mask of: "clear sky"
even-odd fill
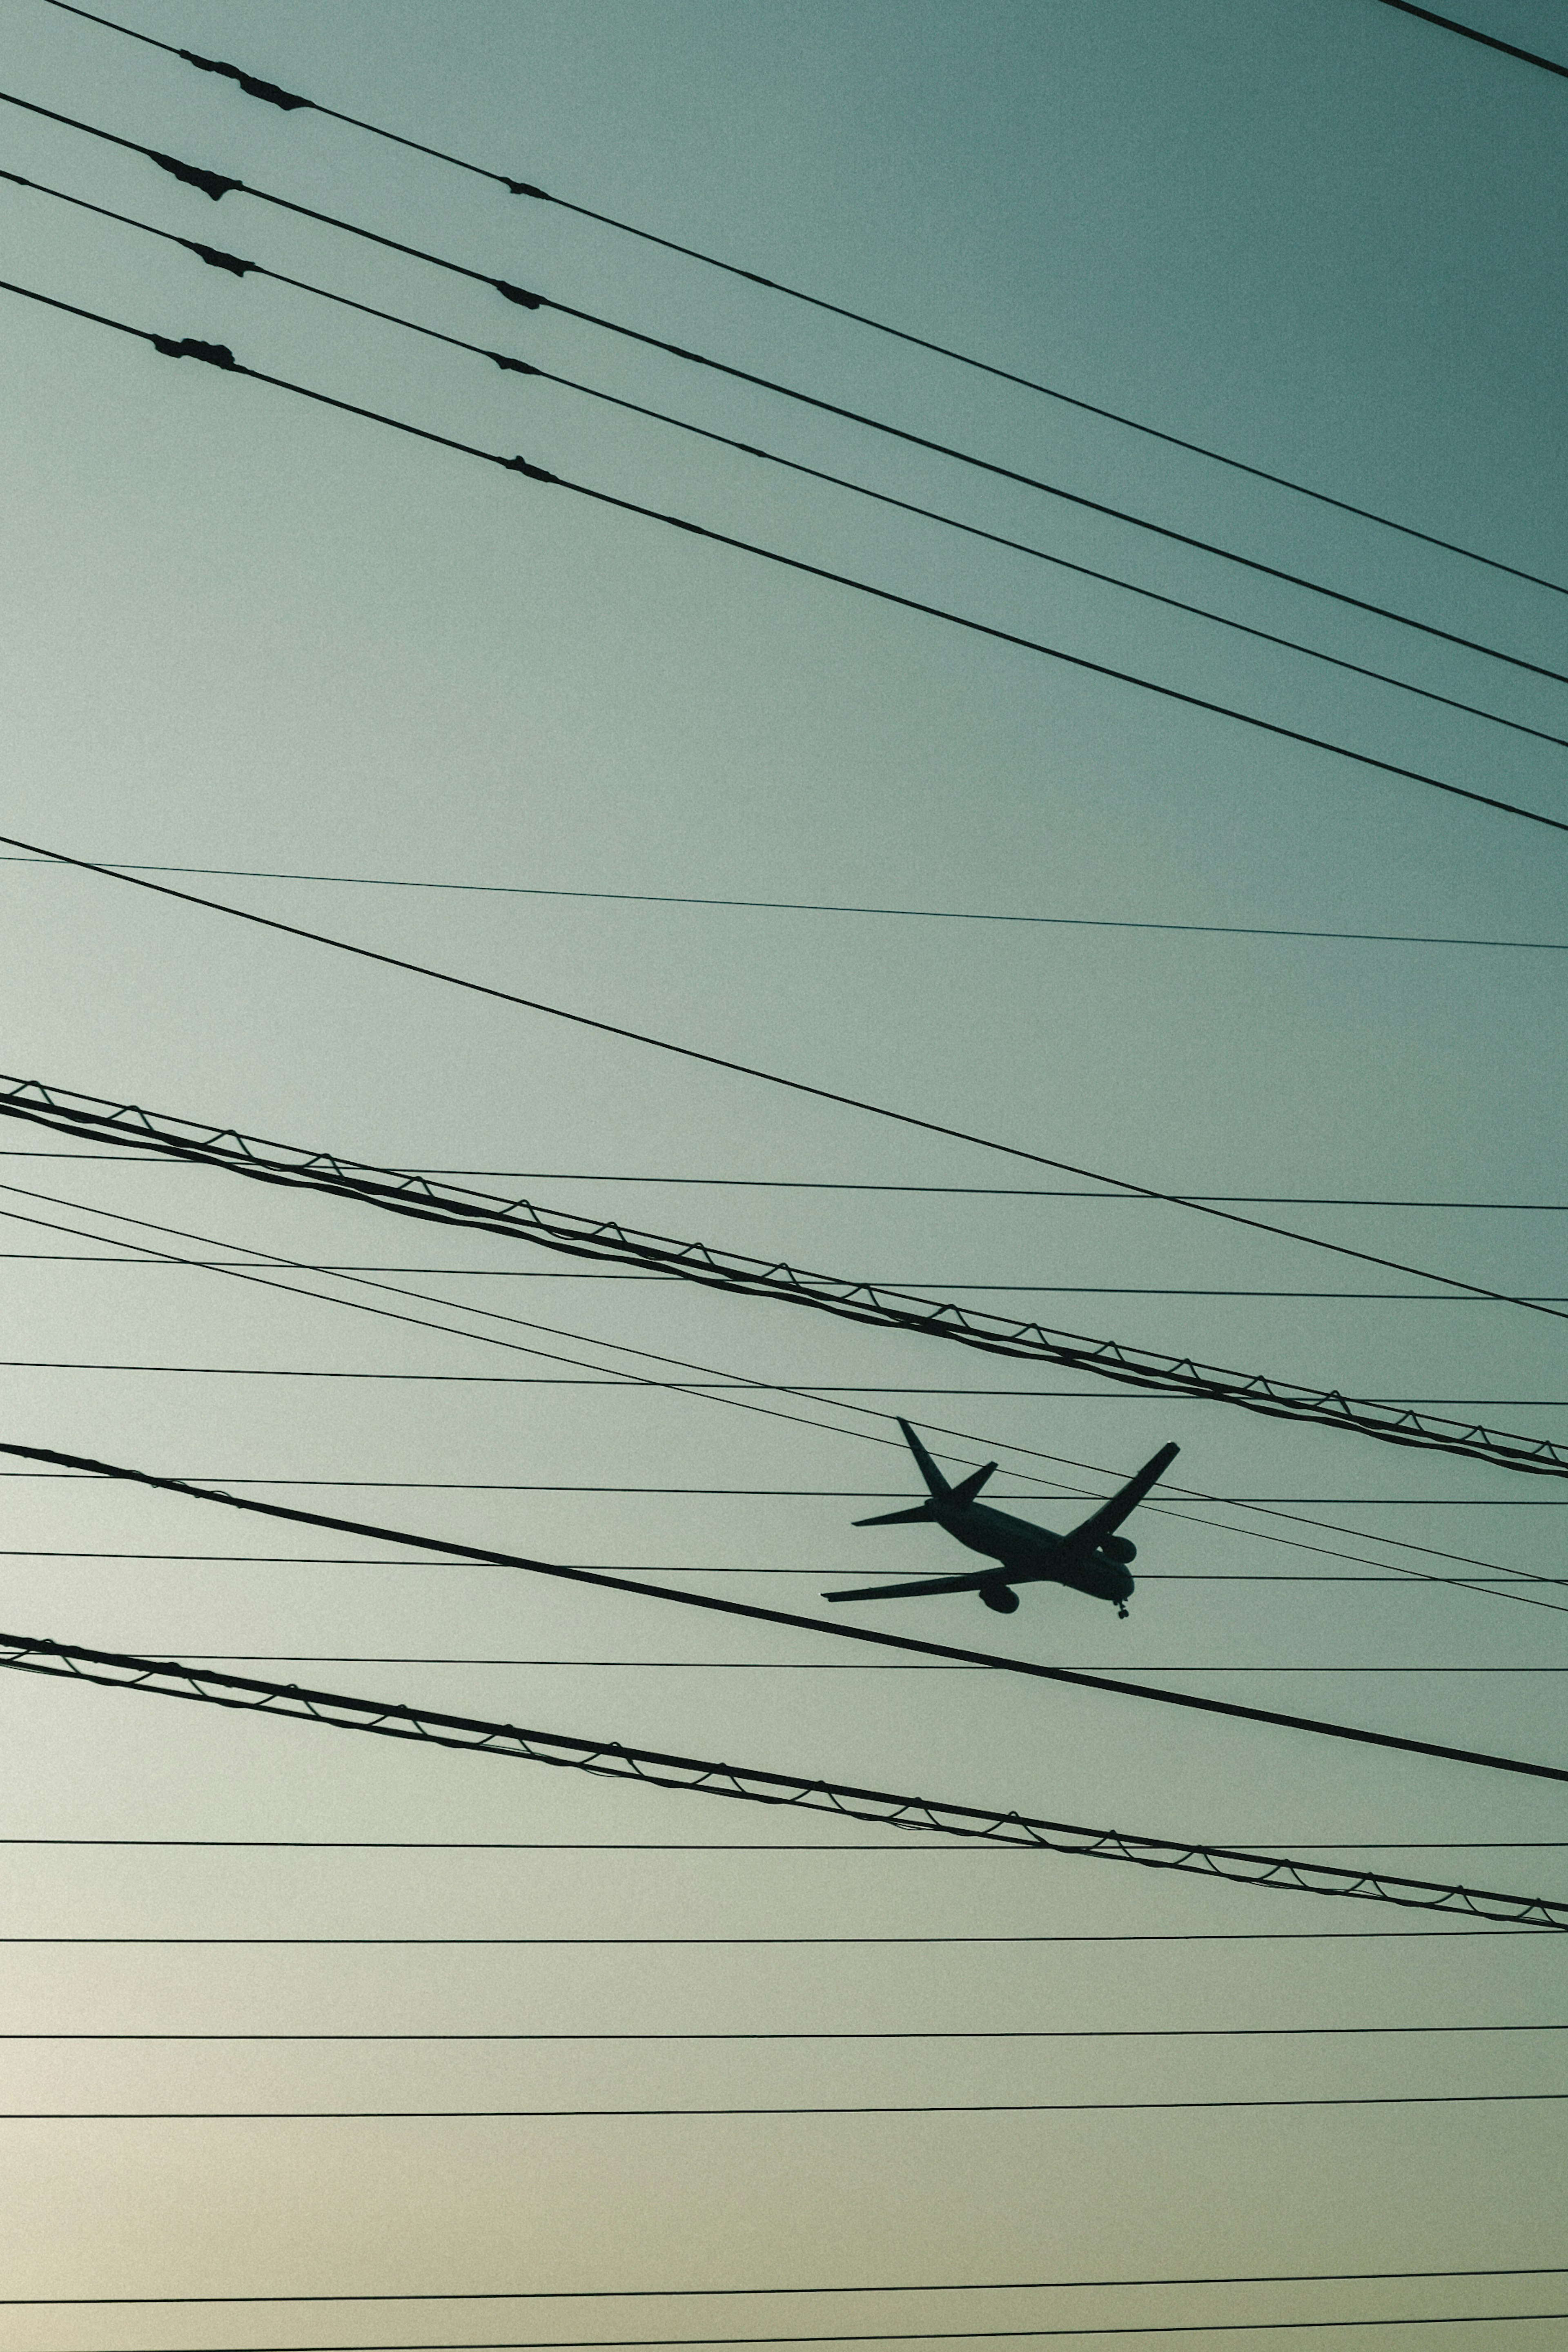
[[[1163,1189],[1318,1202],[1262,1212],[1352,1246],[1562,1306],[1568,838],[0,297],[0,829],[75,856],[236,870],[192,887],[454,972]],[[1023,2113],[103,2121],[106,2111],[1116,2105],[1568,2092],[1561,2032],[1217,2037],[1221,2028],[1568,2025],[1560,1944],[1083,1862],[899,1845],[826,1823],[6,1675],[0,1694],[5,1937],[522,1938],[522,1943],[0,1945],[10,2034],[945,2035],[945,2040],[2,2045],[0,2296],[405,2294],[1194,2277],[1550,2264],[1562,2251],[1563,2109],[1553,2102]],[[1548,579],[1568,582],[1562,467],[1568,89],[1373,0],[125,0],[124,22],[637,225]],[[967,1596],[877,1622],[1463,1745],[1562,1762],[1562,1489],[1436,1455],[568,1264],[168,1165],[53,1156],[7,1122],[3,1434],[548,1557],[808,1607],[847,1579],[952,1564],[934,1531],[857,1532],[914,1474],[888,1415],[1068,1525],[1169,1437],[1131,1618],[1049,1586],[1005,1621]],[[962,367],[228,82],[35,0],[8,0],[0,89],[1473,642],[1471,648],[988,476],[231,193],[216,205],[140,155],[1,106],[0,166],[188,238],[1458,700],[1460,711],[1006,551],[0,183],[1,277],[559,475],[1512,803],[1568,819],[1563,595]],[[114,1099],[398,1167],[492,1171],[548,1202],[1282,1378],[1568,1436],[1561,1322],[944,1142],[104,880],[0,864],[0,1066]],[[1561,1792],[1075,1691],[857,1662],[847,1649],[265,1526],[182,1502],[5,1472],[0,1626],[1132,1832],[1352,1852],[1415,1875],[1561,1894]],[[1221,2323],[1561,2310],[1563,2282],[1521,2279],[640,2303],[0,2309],[6,2352]],[[656,1384],[679,1370],[839,1394],[769,1417]],[[1488,31],[1568,58],[1553,0],[1453,0]],[[153,1261],[274,1254],[316,1270],[301,1296]],[[681,896],[1062,919],[1048,925],[666,903]],[[69,1840],[426,1841],[413,1851],[110,1847]]]

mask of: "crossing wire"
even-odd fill
[[[1568,750],[1568,738],[1230,616],[861,482],[770,450],[471,341],[194,240],[11,171],[0,170],[0,179],[183,248],[208,265],[239,278],[256,276],[482,359],[510,373],[531,377],[831,487],[1202,620],[1547,743]]]
[[[701,1592],[657,1585],[609,1571],[566,1565],[342,1518],[66,1453],[0,1441],[0,1453],[26,1461],[110,1478],[295,1524],[317,1526],[581,1585],[873,1646],[1100,1691],[1108,1694],[1528,1777],[1568,1783],[1568,1769],[1494,1755],[1127,1681],[1121,1678],[945,1644],[837,1620],[827,1621]]]
[[[670,2347],[816,2345],[886,2344],[1058,2338],[1077,2339],[1130,2336],[1160,2336],[1398,2326],[1524,2323],[1568,2318],[1566,2311],[1333,2319],[1151,2324],[1013,2328],[911,2329],[847,2334],[842,2332],[741,2336],[684,2335],[679,2338],[422,2340],[408,2344],[280,2346],[272,2352],[670,2352]],[[225,2111],[204,2120],[237,2119]],[[175,2120],[167,2113],[136,2119]],[[724,2110],[728,2113],[806,2111]],[[609,2112],[554,2110],[551,2114]],[[673,2110],[667,2113],[697,2114],[699,2110]],[[303,2111],[307,2118],[325,2111]],[[111,2116],[79,2119],[126,2119]]]
[[[1530,674],[1568,685],[1568,674],[1402,613],[1237,551],[1068,489],[1065,486],[1028,475],[950,445],[942,443],[772,379],[666,341],[596,313],[590,312],[444,257],[432,253],[268,191],[260,190],[235,178],[188,163],[118,134],[24,99],[12,92],[0,90],[0,104],[10,105],[124,150],[142,155],[183,183],[196,188],[216,201],[229,194],[245,194],[264,204],[314,221],[366,242],[423,262],[441,271],[491,289],[511,303],[531,311],[545,309],[647,348],[792,401],[808,408],[860,425],[900,443],[954,460],[986,475],[1051,496],[1080,509],[1148,532],[1165,541],[1237,565],[1250,572],[1301,589],[1353,610],[1393,622],[1439,641],[1475,652]],[[868,590],[865,583],[847,583],[889,601],[912,605],[913,600],[893,597],[889,592]],[[188,343],[178,355],[201,356],[221,347]],[[517,469],[531,472],[536,478],[563,480],[519,463]],[[467,446],[444,436],[427,433],[422,436],[456,447]],[[795,562],[794,568],[818,572],[816,576],[836,577],[817,568]],[[626,502],[610,500],[602,493],[590,493],[606,503],[626,506]],[[705,530],[700,535],[720,540],[723,535]],[[1179,699],[1199,703],[1199,698],[1180,695]],[[232,355],[220,364],[235,367]],[[678,527],[692,530],[699,528],[684,522]],[[998,635],[1005,634],[988,629],[984,634]],[[278,384],[282,380],[259,378]],[[243,369],[239,372],[255,375],[257,372]],[[347,409],[352,404],[333,403]],[[581,490],[581,485],[563,484]],[[78,315],[97,316],[81,310]],[[1154,688],[1170,694],[1173,689]]]
[[[554,1766],[664,1788],[816,1811],[881,1825],[1124,1862],[1253,1885],[1381,1902],[1532,1929],[1568,1930],[1568,1903],[1398,1877],[1377,1870],[1090,1829],[1017,1813],[889,1792],[512,1726],[504,1723],[239,1676],[184,1663],[159,1661],[16,1634],[0,1634],[2,1667]],[[297,1939],[5,1937],[5,1942],[290,1942]],[[530,1942],[599,1942],[600,1938],[526,1938]],[[1182,2105],[1281,2104],[1203,2101]],[[1568,1773],[1533,1767],[1560,1780]],[[1451,2104],[1446,2099],[1396,2104]]]
[[[1321,1391],[999,1317],[990,1312],[640,1231],[619,1222],[489,1195],[405,1171],[371,1167],[323,1150],[285,1145],[37,1081],[0,1076],[0,1115],[104,1144],[219,1169],[266,1183],[352,1199],[405,1217],[521,1239],[582,1260],[622,1264],[728,1292],[807,1307],[852,1321],[936,1337],[990,1354],[1053,1363],[1144,1390],[1226,1402],[1262,1415],[1343,1429],[1404,1447],[1439,1451],[1538,1475],[1568,1477],[1568,1447],[1542,1437],[1526,1438]],[[1422,1268],[1400,1269],[1498,1303],[1523,1303]],[[1234,1213],[1128,1184],[1127,1192],[1231,1219]]]
[[[77,5],[77,0],[47,0],[56,8],[174,57],[200,70],[224,77],[246,94],[286,111],[306,109],[506,188],[511,194],[537,200],[763,289],[1040,395],[1391,530],[1555,593],[1568,593],[1558,583],[1193,440],[875,318],[571,200],[550,194],[539,186],[455,155],[278,86],[224,61],[211,59],[163,41]]]

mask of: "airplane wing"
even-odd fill
[[[1087,1557],[1124,1521],[1165,1471],[1180,1450],[1174,1443],[1164,1445],[1141,1470],[1091,1516],[1061,1538],[1061,1555]]]
[[[899,1584],[880,1584],[873,1587],[823,1593],[822,1597],[830,1602],[892,1599],[977,1591],[984,1586],[1003,1581],[998,1569],[994,1568],[987,1572],[973,1572]]]

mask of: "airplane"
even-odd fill
[[[927,1452],[914,1429],[901,1418],[899,1423],[924,1478],[930,1496],[923,1504],[855,1522],[862,1527],[934,1521],[969,1549],[991,1557],[999,1565],[978,1572],[823,1593],[830,1603],[974,1591],[991,1611],[1012,1614],[1020,1605],[1016,1584],[1051,1580],[1113,1603],[1123,1620],[1135,1584],[1127,1564],[1137,1555],[1134,1544],[1114,1533],[1174,1459],[1179,1446],[1167,1443],[1121,1490],[1064,1537],[974,1500],[997,1466],[994,1461],[951,1486]]]

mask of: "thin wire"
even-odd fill
[[[953,516],[649,406],[315,284],[212,248],[139,219],[10,171],[0,171],[0,179],[171,244],[237,277],[256,276],[483,359],[511,373],[532,377],[783,469],[1119,590],[1507,729],[1568,750],[1568,738],[1355,662]]]
[[[619,1947],[753,1948],[985,1943],[1047,1946],[1415,1939],[1468,1937],[1527,1937],[1540,1940],[1544,1931],[1535,1927],[1477,1925],[1462,1927],[1300,1930],[1065,1933],[986,1937],[33,1937],[0,1936],[0,1946],[214,1948],[530,1948],[541,1946],[605,1948]]]
[[[618,2339],[510,2339],[361,2346],[284,2346],[277,2352],[638,2352],[649,2347],[671,2347],[861,2344],[902,2344],[950,2341],[1189,2336],[1197,2334],[1473,2324],[1511,2324],[1568,2317],[1568,2312],[1449,2315],[1323,2320],[1290,2320],[1010,2328],[910,2329],[849,2334],[840,2332],[742,2336],[727,2336]]]
[[[255,878],[354,887],[773,911],[803,912],[924,920],[984,922],[1079,929],[1146,931],[1568,952],[1568,942],[1300,929],[1273,926],[1154,922],[1029,914],[599,890],[251,869],[125,863],[118,870],[133,874],[176,874],[214,878]],[[791,1183],[788,1180],[635,1176],[603,1181],[784,1186],[790,1189],[974,1192],[992,1188],[939,1186]],[[1471,1202],[1348,1200],[1333,1195],[1328,1204],[1366,1206],[1568,1208],[1564,1203]],[[1325,1204],[1324,1196],[1192,1195],[1204,1198]],[[510,1175],[518,1171],[425,1168],[422,1173]],[[51,863],[50,859],[0,853],[0,863]],[[552,1174],[552,1181],[601,1181],[596,1178]],[[1102,1197],[1053,1192],[1026,1197]],[[37,1154],[40,1157],[100,1157],[85,1154]]]
[[[897,1854],[998,1853],[1029,1852],[1023,1846],[941,1843],[923,1846],[909,1836],[899,1843],[850,1841],[773,1842],[693,1840],[558,1840],[494,1841],[98,1837],[2,1835],[0,1847],[119,1848],[207,1851],[513,1853],[557,1852],[761,1853],[783,1854],[828,1853]],[[1246,1845],[1287,1842],[1301,1852],[1558,1851],[1568,1847],[1568,1840],[1449,1840],[1306,1843],[1294,1840],[1248,1839]]]
[[[1440,1304],[1448,1307],[1502,1304],[1568,1305],[1568,1294],[1521,1294],[1518,1298],[1458,1296],[1432,1292],[1363,1292],[1227,1286],[1173,1286],[1001,1282],[952,1283],[940,1277],[879,1277],[867,1286],[876,1288],[919,1288],[954,1296],[1018,1294],[1044,1296],[1284,1300],[1323,1303]],[[679,1282],[682,1277],[674,1271],[571,1270],[454,1265],[444,1262],[321,1261],[316,1271],[344,1276],[371,1272],[485,1280],[647,1284]],[[134,1264],[120,1256],[80,1253],[0,1251],[0,1258],[28,1264]],[[241,1368],[53,1363],[38,1360],[37,1368],[143,1370],[204,1370],[215,1372]],[[265,1374],[268,1377],[456,1377],[399,1373],[319,1374],[308,1370]],[[174,1262],[228,1271],[256,1264],[254,1256],[227,1261],[182,1259]],[[897,1393],[987,1393],[970,1390],[912,1390],[900,1383]],[[739,1385],[779,1389],[789,1384],[747,1381]],[[1029,1393],[1007,1388],[989,1393]]]
[[[1567,79],[1567,66],[1479,30],[1473,26],[1415,4],[1415,0],[1384,0],[1384,4],[1466,38]],[[58,0],[58,5],[67,5],[68,0]]]
[[[555,1374],[489,1374],[301,1367],[260,1367],[156,1363],[83,1360],[0,1358],[0,1369],[37,1369],[101,1372],[483,1385],[622,1388],[625,1380],[609,1370],[598,1378]],[[1135,1391],[888,1383],[770,1382],[758,1378],[681,1382],[681,1390],[700,1392],[757,1390],[772,1393],[804,1393],[806,1387],[825,1401],[853,1395],[937,1396],[975,1400],[1001,1398],[1112,1402],[1172,1402],[1168,1397]],[[1447,1403],[1471,1406],[1527,1406],[1542,1410],[1568,1408],[1568,1398],[1447,1397],[1373,1399],[1367,1402],[1394,1405]],[[144,1263],[118,1255],[39,1254],[0,1251],[0,1258],[29,1263],[82,1263],[137,1266]],[[258,1263],[253,1258],[237,1262],[184,1259],[174,1263],[211,1270],[234,1270]],[[451,1269],[432,1266],[424,1268],[387,1267],[384,1271],[445,1273]],[[356,1273],[363,1268],[334,1266],[322,1271]]]
[[[1488,2023],[1479,2024],[1213,2027],[1205,2028],[921,2030],[691,2032],[57,2032],[53,2031],[0,2032],[0,2042],[262,2044],[556,2044],[941,2042],[1271,2038],[1332,2036],[1455,2035],[1475,2033],[1555,2033],[1568,2032],[1568,2023]],[[14,2299],[0,2296],[0,2307]]]
[[[194,1472],[187,1477],[197,1482],[213,1479],[241,1487],[418,1492],[561,1494],[692,1499],[848,1500],[908,1498],[909,1488],[763,1487],[745,1486],[647,1485],[598,1482],[490,1481],[425,1478],[326,1477]],[[1287,1503],[1327,1507],[1442,1508],[1568,1507],[1568,1496],[1494,1497],[1241,1495],[1203,1494],[1197,1498],[1220,1506],[1247,1509]],[[0,1478],[73,1481],[88,1474],[75,1470],[0,1471]],[[992,1489],[996,1500],[1039,1503],[1046,1499],[1035,1489],[1018,1492]],[[1554,1585],[1565,1580],[1542,1576],[1529,1580]],[[1076,1499],[1092,1499],[1087,1489]]]
[[[199,58],[66,0],[49,0],[49,5],[205,69],[224,74],[249,94],[289,109],[300,106],[504,187],[513,194],[531,197],[762,288],[1066,405],[1415,540],[1559,593],[1568,593],[1558,583],[1248,462],[942,343],[726,261],[712,255],[563,197],[310,100],[281,92],[235,68]]]
[[[1556,1319],[1568,1319],[1562,1309],[1289,1228],[1190,1196],[1179,1195],[870,1101],[538,1000],[218,901],[91,860],[0,834],[0,841],[80,871],[91,873],[259,927],[563,1021],[806,1097],[1115,1188],[1127,1194],[1175,1206],[1237,1225],[1500,1303],[1515,1304]]]
[[[899,2330],[874,2333],[662,2337],[626,2339],[511,2339],[362,2346],[285,2346],[277,2352],[639,2352],[639,2347],[721,2347],[849,2344],[902,2344],[929,2342],[1184,2335],[1473,2324],[1511,2324],[1568,2317],[1568,2312],[1449,2315],[1327,2320],[1290,2320],[997,2329]]]
[[[782,2117],[1080,2114],[1352,2108],[1557,2104],[1568,2099],[1568,2090],[1500,2093],[1317,2095],[1289,2098],[1214,2098],[1185,2100],[819,2104],[523,2109],[319,2110],[0,2110],[0,2122],[405,2120],[659,2120]],[[321,2347],[321,2352],[353,2352],[353,2347]],[[363,2347],[363,2352],[392,2352],[392,2347]]]
[[[328,1517],[84,1457],[0,1441],[0,1453],[34,1463],[47,1463],[298,1524],[315,1525],[571,1582],[889,1649],[894,1649],[1196,1711],[1538,1779],[1568,1782],[1568,1769],[1245,1706],[1238,1702],[1168,1690],[1077,1670],[966,1649],[838,1621],[823,1621],[703,1592],[663,1587],[601,1570],[574,1567]]]
[[[1563,2264],[1459,2269],[1267,2274],[1209,2274],[1175,2276],[902,2283],[877,2284],[550,2290],[467,2290],[252,2295],[0,2297],[0,2307],[146,2306],[177,2305],[473,2301],[560,2301],[774,2296],[1005,2293],[1099,2288],[1432,2280],[1442,2278],[1562,2276]]]
[[[944,1673],[981,1671],[976,1669],[900,1662],[784,1661],[647,1658],[559,1658],[367,1654],[200,1653],[179,1642],[159,1645],[204,1663],[395,1664],[465,1667],[521,1667],[550,1669],[769,1673]],[[1473,1675],[1568,1674],[1568,1665],[1542,1664],[1488,1665],[1205,1665],[1147,1664],[1140,1672],[1232,1675]]]

